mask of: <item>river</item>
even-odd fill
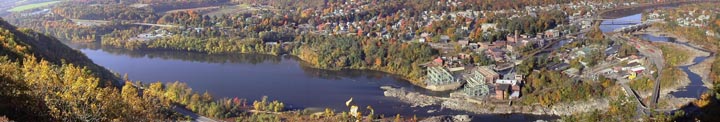
[[[671,94],[676,97],[699,98],[701,94],[708,90],[708,88],[704,86],[701,76],[691,71],[690,67],[700,63],[710,56],[700,56],[694,58],[692,64],[685,66],[679,66],[680,69],[688,75],[688,79],[691,81],[689,85],[679,90],[680,91],[672,92]],[[662,36],[656,36],[648,34],[640,34],[639,37],[645,40],[656,42],[669,42],[679,44],[688,47],[700,50],[707,52],[706,50],[695,47],[686,42],[677,42],[675,38]]]
[[[77,46],[73,46],[85,54],[96,63],[114,72],[121,74],[127,74],[131,80],[142,81],[146,83],[159,81],[168,82],[180,81],[186,83],[195,91],[202,92],[206,91],[217,97],[235,97],[253,100],[259,99],[263,96],[267,96],[272,100],[278,100],[283,102],[292,109],[309,109],[318,110],[329,108],[339,111],[349,111],[344,102],[353,97],[353,103],[360,105],[363,111],[366,106],[372,106],[375,110],[377,115],[382,114],[388,117],[398,114],[405,116],[413,116],[424,117],[440,115],[449,115],[464,114],[472,116],[474,121],[532,121],[540,119],[557,119],[557,116],[545,116],[521,114],[495,115],[481,115],[439,108],[438,106],[422,107],[413,107],[394,98],[385,97],[379,87],[385,85],[398,87],[433,95],[448,94],[441,92],[433,92],[425,90],[395,76],[380,72],[360,70],[350,70],[334,71],[315,69],[304,66],[302,62],[291,56],[279,56],[252,54],[213,55],[187,52],[165,51],[131,51],[122,49],[98,48],[92,48]],[[431,110],[436,112],[427,112]]]
[[[679,66],[680,69],[687,74],[691,82],[688,86],[675,92],[670,93],[676,97],[698,98],[701,94],[708,90],[703,84],[702,77],[695,73],[690,71],[689,67],[693,66],[703,61],[709,57],[706,56],[700,56],[702,57],[697,57],[693,59],[693,64],[686,66]],[[670,37],[660,36],[656,36],[648,34],[639,34],[641,35],[636,35],[644,40],[648,40],[654,42],[668,42],[680,44],[689,47],[705,51],[704,49],[697,48],[687,43],[680,42],[674,41],[677,39]],[[607,20],[602,22],[600,29],[604,32],[610,32],[615,30],[630,25],[612,25],[612,20]],[[638,21],[642,20],[642,13],[636,13],[638,14],[633,14],[626,16],[614,19],[614,20],[625,21]]]

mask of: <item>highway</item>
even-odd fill
[[[185,108],[178,106],[172,106],[172,110],[173,110],[178,113],[183,114],[183,115],[191,117],[195,122],[219,122],[214,120],[197,114]]]
[[[192,118],[194,122],[219,122],[207,117],[199,115],[183,107],[178,106],[176,105],[172,105],[171,108],[174,111],[183,115],[188,116]],[[136,85],[135,83],[132,83],[130,84],[137,88],[138,88],[143,91],[144,87]],[[141,93],[142,95],[142,92]]]

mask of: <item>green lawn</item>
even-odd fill
[[[14,12],[16,12],[28,10],[36,8],[44,7],[50,5],[55,4],[61,1],[48,1],[50,2],[46,2],[31,4],[15,7],[7,11]]]

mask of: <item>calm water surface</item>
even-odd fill
[[[127,73],[131,79],[146,82],[153,82],[157,81],[170,82],[179,81],[187,83],[193,90],[202,92],[206,91],[218,97],[230,97],[247,98],[251,100],[259,99],[264,96],[284,102],[290,107],[295,109],[312,108],[318,109],[329,108],[341,111],[348,111],[344,104],[351,97],[358,106],[371,106],[380,114],[391,116],[398,113],[407,116],[416,115],[420,117],[439,115],[467,114],[473,116],[475,121],[533,121],[539,119],[558,119],[554,116],[540,116],[520,114],[498,115],[480,115],[440,108],[436,106],[414,108],[393,98],[384,96],[380,86],[389,85],[434,95],[448,94],[428,91],[412,85],[406,81],[381,72],[353,70],[335,71],[321,70],[303,66],[301,62],[290,56],[250,55],[235,54],[231,55],[211,55],[196,53],[161,51],[130,51],[119,49],[92,49],[84,48],[80,50],[96,63],[120,74]],[[428,110],[438,110],[429,114]]]
[[[670,93],[674,96],[679,97],[698,98],[703,93],[709,89],[703,86],[702,78],[699,75],[694,73],[689,70],[689,67],[705,60],[708,57],[697,57],[693,59],[694,63],[688,66],[680,66],[679,68],[688,75],[688,78],[692,81],[687,87],[683,88],[676,92]],[[646,40],[657,42],[667,42],[676,43],[687,46],[692,47],[687,43],[675,42],[676,39],[671,37],[657,36],[652,35],[648,34],[640,34],[639,37]],[[612,20],[607,20],[602,22],[600,29],[604,32],[610,32],[615,30],[627,26],[631,25],[614,25],[610,24]],[[614,20],[625,21],[638,21],[642,20],[642,13],[638,13],[623,17],[614,19]],[[704,49],[699,49],[702,50]]]
[[[702,79],[703,78],[699,75],[695,73],[690,70],[690,67],[703,61],[709,57],[707,56],[700,56],[702,57],[697,57],[693,59],[693,64],[686,66],[680,66],[679,68],[688,75],[688,77],[691,81],[689,85],[683,88],[678,91],[670,93],[674,96],[678,97],[699,98],[701,94],[708,90],[708,88],[704,86]],[[675,41],[676,39],[671,37],[657,36],[652,35],[648,34],[640,34],[638,36],[645,40],[660,42],[668,42],[675,43],[687,46],[688,47],[694,48],[695,47],[691,46],[687,43],[679,42]],[[704,49],[700,49],[698,50],[702,50]]]
[[[611,20],[606,20],[602,22],[600,28],[602,32],[611,32],[617,29],[628,26],[630,25],[616,25],[612,24],[615,19],[616,23],[627,23],[633,21],[640,21],[642,18],[642,14],[640,13],[637,14],[635,14],[619,18],[618,18]]]

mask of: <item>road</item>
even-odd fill
[[[628,96],[632,96],[638,104],[636,111],[637,115],[646,114],[647,114],[647,108],[645,104],[642,101],[640,97],[628,84],[628,80],[622,79],[617,81],[620,84],[627,95]],[[641,116],[635,116],[636,120],[637,119]]]
[[[110,21],[102,20],[92,20],[74,19],[70,19],[74,22],[78,24],[87,25],[92,26],[105,24],[110,23]],[[172,28],[177,27],[181,27],[176,25],[161,24],[145,23],[141,23],[135,22],[137,23],[131,23],[129,24],[138,25],[150,26],[165,27]]]
[[[660,79],[663,68],[665,64],[665,60],[661,50],[648,42],[638,41],[626,38],[616,33],[612,33],[609,37],[613,40],[618,41],[622,41],[634,46],[641,54],[647,57],[649,61],[653,63],[657,69],[657,75],[654,79],[654,87],[653,92],[651,96],[651,102],[646,104],[636,92],[636,91],[628,86],[629,80],[622,78],[617,78],[619,83],[623,88],[628,96],[633,96],[639,104],[638,105],[638,113],[642,113],[648,115],[652,113],[653,111],[657,112],[661,112],[668,113],[674,110],[655,110],[659,98],[660,86]]]
[[[219,122],[217,121],[212,119],[201,115],[199,115],[183,107],[178,106],[176,105],[172,105],[172,110],[183,115],[191,117],[191,118],[193,121],[194,122]]]
[[[635,43],[639,50],[641,54],[647,56],[650,61],[656,66],[657,70],[656,74],[657,74],[654,81],[655,82],[653,92],[651,96],[651,101],[652,102],[648,103],[648,109],[644,109],[646,113],[650,114],[651,111],[655,112],[670,113],[676,110],[672,109],[657,109],[657,106],[659,99],[661,89],[660,87],[661,83],[660,82],[663,69],[665,67],[666,63],[662,50],[649,42],[645,41],[630,41]]]
[[[652,102],[648,103],[650,108],[655,108],[659,98],[660,86],[660,79],[663,69],[665,65],[665,60],[661,49],[648,42],[637,41],[629,40],[630,44],[635,45],[639,52],[644,55],[654,64],[657,69],[656,75],[657,73],[657,75],[654,79],[654,87],[653,92],[651,96],[651,101]],[[621,37],[619,38],[622,40],[628,40],[628,39]]]
[[[174,111],[183,115],[188,116],[192,118],[194,122],[219,122],[207,117],[199,115],[183,107],[178,106],[176,105],[172,105],[171,108]],[[141,89],[141,92],[144,88],[144,87],[136,85],[135,83],[130,83],[135,87]],[[142,94],[142,93],[143,92],[139,93]]]
[[[131,24],[140,25],[151,26],[166,27],[171,28],[178,27],[180,26],[173,25],[159,24],[143,23],[133,23]]]
[[[190,116],[193,120],[193,121],[198,122],[219,122],[212,119],[202,116],[198,115],[195,113],[182,107],[178,106],[173,106],[172,109],[176,112],[182,114],[186,116]]]

